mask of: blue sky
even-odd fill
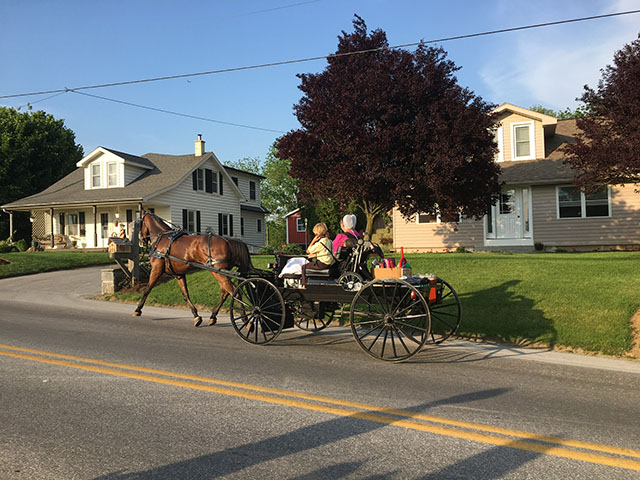
[[[640,0],[599,1],[595,0],[480,1],[329,0],[199,1],[70,1],[0,0],[0,95],[74,87],[259,64],[325,55],[335,52],[341,30],[351,31],[354,13],[363,17],[370,29],[382,28],[391,45],[640,8]],[[0,105],[17,107],[32,101],[34,109],[42,109],[65,121],[87,153],[99,145],[139,155],[149,152],[176,154],[192,153],[197,133],[202,133],[207,145],[224,163],[247,157],[264,158],[273,142],[283,133],[298,127],[292,107],[301,98],[296,74],[323,71],[326,61],[312,62],[142,84],[87,90],[91,94],[211,119],[273,130],[264,131],[172,116],[71,93],[44,100],[48,95],[0,100]],[[492,104],[507,102],[526,107],[539,104],[555,109],[574,107],[585,83],[595,87],[602,68],[611,62],[614,52],[637,37],[640,27],[640,14],[440,43],[460,69],[458,81]]]

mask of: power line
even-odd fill
[[[149,110],[182,117],[206,121],[214,123],[257,130],[283,134],[287,132],[278,130],[259,127],[223,121],[187,114],[158,108],[115,99],[77,91],[69,89],[68,92],[112,102]]]
[[[429,40],[371,49],[290,60],[221,69],[199,72],[158,77],[85,86],[25,93],[5,95],[0,96],[0,99],[57,93],[82,90],[146,83],[166,80],[209,75],[270,67],[327,59],[356,55],[391,49],[411,47],[420,45],[450,41],[524,30],[605,18],[640,13],[639,9],[630,11],[620,12],[535,24],[488,31]]]

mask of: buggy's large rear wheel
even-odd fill
[[[280,333],[284,325],[286,316],[284,300],[276,286],[267,280],[260,278],[251,278],[240,282],[233,292],[230,307],[230,319],[235,330],[242,339],[252,344],[266,344],[274,340]]]
[[[419,290],[405,281],[398,279],[378,279],[364,285],[354,298],[350,307],[350,323],[353,335],[360,347],[367,353],[377,359],[393,362],[403,361],[418,353],[429,337],[431,321],[429,306]]]
[[[458,295],[448,282],[438,278],[435,288],[435,299],[429,298],[429,304],[431,312],[431,330],[428,342],[431,343],[439,344],[446,340],[456,332],[459,326],[461,319],[461,304]]]
[[[330,324],[334,317],[337,304],[330,302],[318,302],[299,300],[290,302],[292,312],[294,316],[295,325],[299,328],[306,331],[315,332],[322,330]]]

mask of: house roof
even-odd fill
[[[265,176],[251,172],[250,172],[236,168],[225,165],[223,165],[226,170],[229,171],[233,171],[253,176],[264,179],[266,178]]]
[[[240,209],[243,210],[255,212],[260,213],[269,214],[270,212],[265,208],[261,206],[260,206],[241,204]]]
[[[137,157],[113,150],[105,149],[119,156],[126,156],[144,160],[152,167],[145,172],[138,178],[123,188],[109,188],[85,190],[83,168],[79,167],[68,175],[41,192],[18,200],[2,206],[3,208],[16,210],[61,205],[87,205],[111,203],[120,203],[125,201],[138,202],[146,201],[150,198],[171,188],[184,179],[194,169],[200,164],[210,158],[217,160],[214,154],[210,153],[200,156],[192,155],[169,155],[150,153]],[[232,181],[230,187],[238,189]]]
[[[558,120],[555,135],[545,139],[545,158],[527,161],[517,161],[501,162],[502,172],[499,179],[507,184],[517,184],[521,183],[534,184],[543,184],[563,182],[569,182],[573,180],[575,172],[569,165],[564,163],[565,157],[562,146],[573,142],[578,131],[575,118],[566,120]]]

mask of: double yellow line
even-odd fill
[[[274,388],[130,365],[0,344],[0,355],[139,380],[214,393],[331,414],[339,416],[356,418],[445,436],[565,458],[632,470],[640,471],[640,451],[521,431],[462,421],[368,404]]]

